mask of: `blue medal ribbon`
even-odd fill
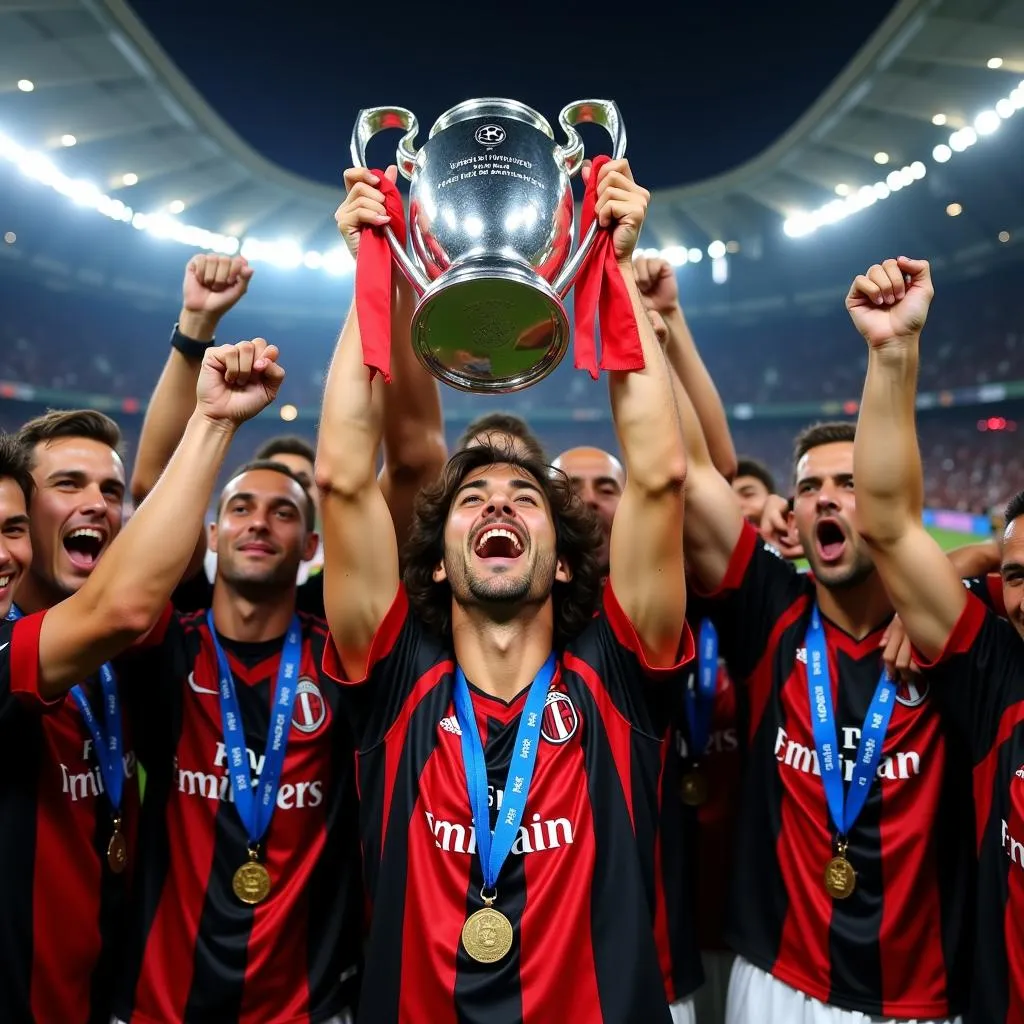
[[[235,805],[248,835],[251,853],[255,849],[267,831],[275,808],[296,696],[302,644],[301,627],[298,617],[293,615],[283,646],[274,694],[265,752],[258,784],[252,782],[243,722],[231,668],[217,637],[212,609],[207,611],[207,623],[217,657],[219,673],[218,688],[223,732]]]
[[[685,707],[690,739],[690,758],[697,762],[705,753],[709,739],[717,687],[719,638],[711,619],[705,618],[700,624],[696,678],[691,680],[685,694]]]
[[[115,819],[115,829],[119,822],[124,780],[122,717],[115,674],[109,662],[101,666],[99,672],[103,704],[104,722],[100,722],[92,708],[82,687],[76,684],[70,692],[91,735],[103,785]],[[10,621],[15,621],[22,617],[22,612],[13,603],[6,617]]]
[[[849,835],[865,803],[882,754],[885,736],[894,706],[897,686],[884,669],[877,685],[862,728],[849,790],[845,792],[831,689],[831,680],[826,639],[818,608],[815,603],[805,638],[807,657],[807,676],[814,740],[829,811],[841,841]]]
[[[533,680],[521,716],[495,829],[491,831],[488,803],[489,796],[487,766],[466,678],[460,666],[456,668],[453,692],[456,714],[461,732],[461,745],[478,852],[484,881],[484,891],[492,893],[488,902],[493,901],[499,873],[511,849],[521,823],[530,788],[537,755],[543,715],[550,685],[556,670],[556,658],[552,653]]]

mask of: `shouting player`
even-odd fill
[[[5,767],[0,793],[0,864],[9,882],[0,895],[0,1001],[4,1020],[75,1024],[110,1019],[112,974],[120,968],[120,927],[126,869],[133,864],[137,801],[135,745],[122,708],[129,686],[119,682],[108,661],[153,627],[186,566],[218,472],[237,425],[266,407],[284,375],[271,348],[247,385],[231,383],[228,373],[236,348],[225,346],[207,352],[198,384],[198,400],[179,447],[152,494],[117,538],[124,487],[123,468],[113,447],[115,424],[96,412],[52,413],[28,425],[20,436],[33,465],[34,485],[30,513],[35,550],[32,569],[19,586],[11,620],[0,623],[0,741]]]
[[[1024,631],[1024,495],[1017,495],[1008,505],[1000,566],[1007,622],[997,616],[966,590],[956,569],[921,523],[924,487],[915,424],[915,399],[920,340],[933,294],[928,263],[903,257],[874,266],[855,280],[846,301],[851,317],[869,346],[868,367],[858,424],[855,460],[860,496],[859,525],[909,636],[923,660],[936,665],[926,676],[966,733],[973,763],[978,870],[976,947],[969,1019],[973,1024],[1008,1024],[1024,1019],[1024,967],[1020,958],[1024,897],[1024,653],[1021,642]]]
[[[599,609],[598,533],[595,523],[564,478],[515,447],[474,446],[454,455],[439,482],[422,497],[408,550],[404,586],[399,583],[397,542],[375,474],[384,382],[366,373],[357,317],[350,313],[329,373],[316,466],[325,528],[325,594],[331,630],[330,671],[343,681],[357,728],[363,844],[372,915],[360,1020],[379,1024],[410,1020],[499,1024],[559,1020],[668,1022],[669,1017],[653,935],[654,844],[666,692],[690,655],[682,561],[684,454],[665,361],[647,322],[629,261],[649,198],[621,160],[601,167],[597,190],[598,220],[609,232],[646,366],[610,375],[611,404],[628,474],[611,537],[610,578]],[[349,194],[336,215],[343,232],[381,224],[385,199],[371,171],[346,171]]]
[[[743,685],[749,705],[746,760],[736,830],[727,940],[738,955],[730,981],[726,1019],[731,1024],[852,1024],[867,1015],[891,1021],[949,1021],[963,1010],[969,969],[971,856],[965,757],[955,736],[947,736],[926,679],[902,688],[883,672],[880,643],[894,610],[867,546],[858,538],[853,464],[854,432],[850,424],[818,424],[799,435],[795,455],[795,525],[813,571],[801,575],[762,543],[754,526],[745,521],[730,486],[713,467],[685,394],[680,402],[688,453],[686,554],[696,582],[706,594],[731,676]]]

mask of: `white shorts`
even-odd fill
[[[702,951],[701,955],[705,979],[704,984],[694,994],[697,1024],[724,1024],[727,993],[735,954],[730,951]]]
[[[669,1006],[672,1018],[672,1024],[696,1024],[697,1020],[694,1005],[694,1001],[692,997],[688,997],[673,1003]]]
[[[827,1005],[789,986],[740,957],[736,957],[729,983],[726,1011],[726,1024],[962,1024],[962,1018],[956,1017],[928,1020],[916,1018],[912,1020],[875,1016]]]

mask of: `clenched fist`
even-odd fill
[[[603,227],[615,225],[612,235],[615,256],[620,264],[630,263],[646,214],[651,193],[634,182],[628,162],[623,159],[610,161],[600,168],[596,189],[595,212],[598,224]],[[588,183],[592,170],[591,161],[585,161],[582,170],[583,180]]]
[[[679,307],[678,285],[673,267],[665,259],[640,256],[633,260],[634,275],[645,308],[665,316],[675,312]]]
[[[919,335],[925,323],[934,293],[929,265],[926,261],[899,257],[874,266],[854,280],[845,303],[855,326],[872,348],[882,348],[888,343],[909,340]]]
[[[386,211],[384,193],[376,187],[380,180],[367,168],[351,168],[343,172],[347,195],[335,214],[335,221],[347,247],[354,260],[357,256],[361,231],[365,227],[379,227],[389,223],[390,218]],[[385,175],[393,184],[397,179],[397,166],[391,165],[385,171]]]
[[[252,340],[210,348],[205,354],[197,386],[197,409],[210,419],[228,422],[237,426],[257,415],[273,401],[285,376],[285,370],[277,364],[278,348],[260,337]]]
[[[186,267],[183,283],[183,304],[178,327],[184,335],[199,341],[212,341],[219,321],[244,296],[254,272],[244,257],[238,256],[233,257],[211,254],[198,254],[191,259]]]

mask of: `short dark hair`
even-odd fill
[[[493,433],[511,436],[520,441],[530,456],[538,462],[547,463],[548,459],[542,444],[525,420],[514,414],[498,411],[481,416],[469,423],[456,442],[455,449],[462,449],[468,446],[475,438],[488,436]]]
[[[1005,522],[1005,526],[1009,526],[1012,522],[1024,514],[1024,489],[1015,494],[1006,505],[1004,518]]]
[[[300,488],[305,498],[305,505],[304,516],[308,530],[314,530],[316,522],[316,510],[313,500],[306,487],[296,474],[286,465],[272,459],[254,459],[240,466],[229,475],[228,484],[243,474],[253,471],[267,470],[279,473],[294,481]],[[217,505],[216,512],[219,520],[222,509],[224,494],[222,489]]]
[[[30,465],[28,449],[21,443],[15,434],[0,432],[0,479],[11,479],[20,487],[25,499],[26,507],[30,504],[34,486]]]
[[[315,452],[312,444],[305,439],[297,435],[279,435],[270,439],[258,448],[253,459],[263,461],[272,459],[278,455],[294,455],[308,460],[311,464],[315,462]]]
[[[750,477],[762,483],[770,494],[776,494],[776,488],[773,475],[764,463],[752,457],[744,456],[738,458],[736,471],[733,478],[734,480],[741,477]]]
[[[856,424],[849,422],[843,421],[818,422],[802,430],[796,437],[793,460],[795,466],[803,456],[813,449],[828,444],[837,443],[854,442],[856,433]]]
[[[603,537],[598,521],[590,509],[579,498],[566,475],[508,443],[501,446],[489,443],[459,450],[448,460],[440,477],[418,494],[412,527],[405,551],[404,581],[411,607],[426,626],[445,639],[451,639],[451,589],[447,582],[436,583],[432,574],[444,558],[444,532],[451,505],[461,484],[471,472],[488,465],[507,464],[519,468],[536,480],[550,507],[556,533],[556,554],[566,562],[572,576],[567,583],[555,582],[553,590],[555,645],[561,647],[580,633],[593,618],[600,598],[602,570],[597,557]]]
[[[122,437],[120,429],[113,419],[101,412],[89,409],[73,410],[51,410],[26,422],[17,433],[18,442],[25,448],[30,466],[34,465],[35,447],[41,443],[47,444],[57,440],[71,438],[83,438],[103,443],[122,456]]]

